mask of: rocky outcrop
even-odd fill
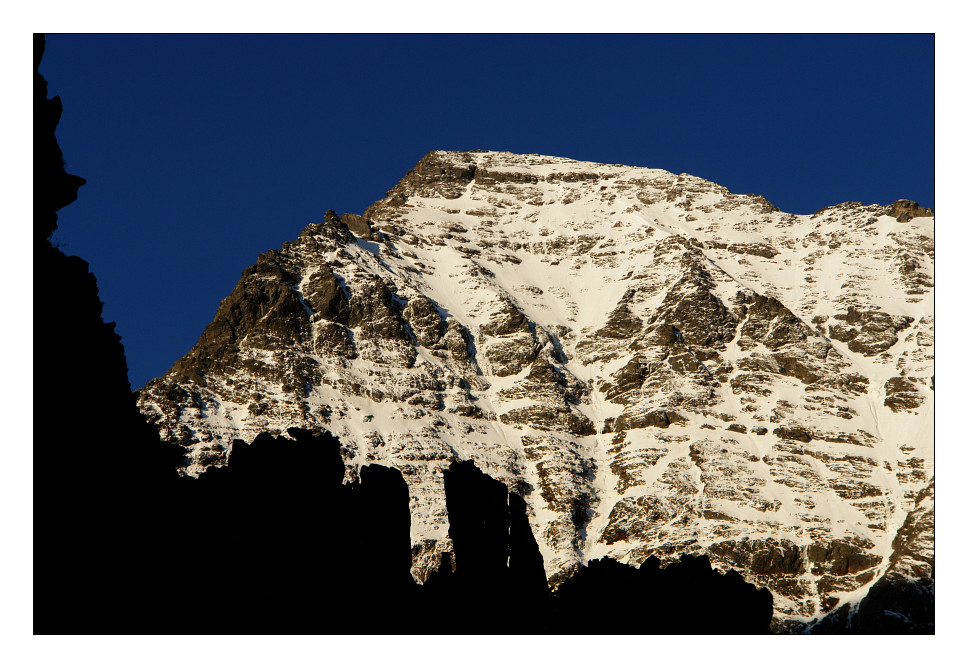
[[[893,316],[877,310],[861,310],[850,305],[846,313],[834,315],[834,321],[826,326],[830,338],[847,343],[849,350],[869,356],[875,355],[891,348],[898,340],[898,333],[910,325],[913,320],[912,316]]]
[[[378,235],[370,226],[366,219],[361,215],[350,213],[345,213],[340,217],[340,221],[347,226],[347,228],[357,236],[366,240],[375,241],[379,239]]]
[[[934,217],[934,212],[930,209],[922,207],[912,200],[901,199],[897,200],[885,209],[885,214],[896,218],[898,222],[907,222],[916,217]]]
[[[901,376],[896,376],[887,380],[884,386],[886,397],[883,404],[896,412],[918,408],[925,402],[920,394],[919,387],[916,383]]]

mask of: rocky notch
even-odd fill
[[[443,473],[454,462],[468,460],[523,499],[549,582],[558,586],[589,561],[608,557],[637,567],[652,556],[668,563],[684,554],[705,555],[720,570],[732,569],[773,593],[775,630],[802,628],[836,609],[856,603],[883,578],[933,578],[933,446],[933,213],[905,200],[886,206],[846,203],[803,216],[783,213],[760,196],[738,195],[703,179],[658,170],[507,153],[434,151],[362,215],[328,213],[281,249],[265,253],[246,271],[194,348],[164,375],[141,388],[138,405],[164,437],[186,448],[188,475],[225,464],[237,439],[250,442],[260,433],[280,434],[290,427],[330,432],[340,439],[349,483],[367,463],[400,470],[410,491],[412,574],[421,582],[440,567],[441,554],[451,551]]]

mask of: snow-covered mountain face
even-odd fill
[[[293,427],[327,430],[341,439],[348,480],[369,462],[399,469],[410,487],[414,578],[423,581],[450,547],[442,470],[467,458],[524,498],[549,581],[557,585],[587,561],[608,556],[636,566],[652,554],[669,561],[684,553],[705,554],[722,570],[733,569],[774,594],[775,629],[793,628],[861,598],[881,578],[933,578],[933,213],[903,199],[890,206],[845,203],[808,215],[785,214],[761,197],[735,194],[709,181],[659,170],[505,152],[431,152],[363,216],[331,213],[245,271],[194,348],[167,373],[142,388],[138,405],[164,436],[189,449],[191,476],[228,461],[233,441]]]

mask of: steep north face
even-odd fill
[[[524,498],[550,583],[557,586],[589,561],[607,556],[635,566],[654,555],[668,563],[683,554],[704,554],[721,570],[733,569],[774,594],[774,630],[796,630],[892,581],[933,587],[933,212],[904,199],[887,206],[844,203],[807,215],[785,214],[760,196],[738,195],[706,180],[660,170],[509,153],[432,151],[392,189],[361,215],[331,213],[249,267],[192,350],[139,392],[139,407],[165,438],[185,447],[187,475],[226,464],[234,442],[294,427],[331,432],[341,441],[348,480],[370,462],[397,468],[410,487],[412,576],[423,582],[451,549],[443,473],[454,461],[468,460]]]

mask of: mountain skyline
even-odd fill
[[[360,213],[421,156],[433,149],[492,149],[563,156],[596,162],[645,165],[713,180],[735,191],[761,194],[785,211],[804,213],[852,199],[883,204],[905,197],[933,207],[933,36],[272,36],[49,36],[44,68],[67,108],[58,131],[71,171],[88,179],[78,203],[62,212],[65,223],[53,238],[69,254],[84,256],[98,276],[107,319],[116,321],[126,349],[132,388],[159,375],[188,350],[252,257],[295,236],[308,223],[321,221],[324,210]]]

